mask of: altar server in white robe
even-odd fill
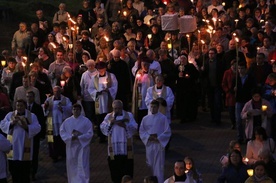
[[[1,133],[0,136],[0,163],[1,161],[0,166],[0,182],[6,183],[7,181],[7,162],[6,153],[8,153],[11,149],[12,145]]]
[[[26,109],[26,103],[23,99],[18,99],[15,104],[16,110],[12,112],[9,112],[1,122],[0,126],[2,131],[7,134],[7,139],[12,143],[12,149],[7,156],[9,161],[9,170],[12,176],[13,182],[23,182],[30,183],[30,174],[31,164],[33,149],[33,137],[40,132],[41,128],[38,121],[37,117],[32,113]]]
[[[112,110],[112,103],[115,98],[117,93],[118,83],[116,78],[115,75],[106,71],[107,67],[106,63],[104,62],[98,62],[96,65],[98,72],[92,79],[89,86],[88,91],[95,102],[96,123],[98,128],[98,135],[100,138],[100,143],[102,143],[106,142],[105,136],[102,133],[100,129],[100,124],[104,119],[107,113],[111,112]]]
[[[90,142],[92,138],[93,134],[93,130],[91,121],[87,118],[80,114],[82,108],[80,104],[74,104],[72,111],[73,115],[65,120],[62,124],[60,128],[60,135],[62,139],[66,145],[66,162],[68,182],[71,183],[89,183],[90,175],[89,161],[90,149]]]
[[[159,112],[159,103],[157,100],[153,100],[150,105],[150,108],[151,114],[149,114],[143,118],[139,131],[139,133],[140,137],[146,148],[146,158],[148,166],[150,167],[152,171],[152,175],[157,176],[158,180],[159,183],[163,183],[164,181],[164,176],[165,154],[165,147],[169,141],[171,134],[170,124],[169,123],[166,116]]]
[[[72,104],[69,98],[65,97],[66,96],[61,95],[61,89],[58,85],[53,88],[53,96],[47,98],[44,104],[43,108],[45,116],[47,116],[46,125],[47,123],[47,128],[46,132],[47,140],[49,147],[49,154],[51,158],[52,158],[54,162],[57,162],[59,157],[65,157],[66,153],[65,152],[65,145],[60,136],[59,130],[62,123],[62,122],[72,114]]]
[[[123,103],[119,100],[115,100],[112,104],[113,112],[107,114],[100,126],[102,131],[104,135],[108,136],[108,161],[109,167],[111,174],[111,178],[113,183],[120,183],[123,176],[125,175],[129,175],[133,178],[133,168],[134,164],[133,159],[133,147],[132,136],[136,133],[137,129],[137,124],[132,114],[129,112],[123,110]]]
[[[148,114],[150,114],[151,113],[150,108],[151,104],[150,106],[152,100],[158,100],[160,103],[159,111],[165,115],[166,115],[169,122],[170,124],[171,120],[171,115],[170,111],[173,106],[174,100],[174,95],[170,87],[164,85],[164,79],[162,75],[157,75],[155,78],[155,85],[153,86],[148,88],[145,100],[145,102],[148,108]]]

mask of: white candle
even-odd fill
[[[65,82],[66,81],[62,80],[60,82],[61,87],[64,87],[65,86]]]
[[[3,67],[6,65],[6,61],[4,60],[3,61],[2,59],[1,64]]]
[[[150,39],[152,38],[152,34],[148,34],[147,36],[149,40]]]
[[[124,16],[127,16],[127,12],[125,10],[123,13]]]

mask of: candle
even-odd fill
[[[107,81],[106,81],[102,83],[103,85],[103,89],[106,89],[107,87]]]
[[[127,16],[127,12],[125,11],[123,11],[123,15],[126,16]]]
[[[167,5],[167,2],[165,0],[164,4]]]
[[[257,47],[257,52],[259,52],[260,48],[261,47]]]
[[[89,30],[90,34],[92,30],[90,27]]]
[[[252,169],[248,169],[247,172],[249,176],[253,176],[254,172],[254,170]]]
[[[73,44],[71,42],[69,45],[69,49],[72,49],[73,48]]]
[[[200,44],[200,38],[201,38],[200,34],[200,30],[198,30],[198,47]]]
[[[189,54],[190,52],[190,48],[191,50],[190,46],[190,42],[191,42],[189,34],[186,34],[187,39],[189,48]]]
[[[104,38],[108,43],[109,39],[107,36],[104,36]]]
[[[148,34],[147,36],[149,40],[150,39],[152,38],[152,34]]]
[[[25,56],[23,56],[22,59],[26,61],[27,61],[27,57]]]
[[[185,74],[186,79],[188,77],[190,76],[187,74]]]
[[[201,40],[202,48],[202,54],[204,51],[205,41],[203,40]]]
[[[248,163],[250,161],[248,160],[250,159],[246,158],[245,157],[244,162]]]
[[[262,105],[262,111],[266,111],[267,110],[267,106],[266,105]]]
[[[216,29],[216,25],[217,19],[216,18],[212,18],[212,20],[214,24],[214,29]]]
[[[25,67],[27,65],[23,62],[22,61],[22,66]]]
[[[76,30],[77,28],[77,34],[79,34],[79,27],[77,25]]]
[[[225,2],[222,2],[222,6],[225,6]]]
[[[239,20],[237,19],[233,20],[235,21],[235,26],[237,26]]]
[[[62,80],[60,82],[61,87],[64,87],[65,86],[65,82],[66,81]]]
[[[55,50],[56,46],[53,42],[52,42],[50,43],[49,43]]]
[[[1,64],[3,67],[6,65],[6,61],[4,60],[3,61],[2,59]]]
[[[172,44],[170,43],[168,43],[168,49],[172,49]]]
[[[69,21],[73,24],[75,25],[77,23],[71,18],[69,18]]]

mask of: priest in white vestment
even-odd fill
[[[175,162],[174,167],[174,175],[165,180],[164,183],[190,183],[187,178],[185,171],[185,162],[183,160],[179,160]]]
[[[152,100],[157,100],[160,102],[159,111],[165,115],[166,115],[169,122],[170,124],[171,120],[171,113],[170,111],[173,106],[174,102],[174,95],[170,87],[164,85],[164,79],[162,75],[159,75],[155,77],[155,85],[151,87],[148,88],[145,100],[145,102],[148,108],[148,113],[150,114],[150,105]]]
[[[66,153],[65,152],[65,145],[60,136],[59,130],[62,123],[62,122],[72,114],[72,104],[69,98],[65,97],[66,96],[61,95],[61,89],[58,85],[53,88],[53,96],[47,98],[44,104],[43,108],[45,116],[47,116],[47,135],[47,140],[49,147],[49,154],[55,163],[56,162],[60,156],[65,157]]]
[[[32,113],[26,109],[26,102],[22,99],[18,99],[15,104],[16,110],[12,112],[9,112],[1,122],[0,126],[2,131],[7,134],[7,138],[12,145],[12,149],[7,156],[9,161],[9,169],[12,176],[13,182],[26,182],[26,183],[30,182],[30,175],[31,165],[33,150],[33,137],[41,131],[41,127],[36,116]]]
[[[62,124],[60,128],[60,135],[62,139],[66,145],[66,162],[68,182],[71,183],[89,183],[90,175],[89,161],[90,149],[90,142],[92,138],[93,134],[93,130],[92,123],[89,119],[80,114],[82,108],[80,104],[74,104],[72,111],[73,115],[65,120]]]
[[[116,94],[117,94],[118,84],[117,80],[114,74],[110,73],[106,71],[107,67],[106,63],[104,62],[100,62],[95,65],[98,71],[98,73],[91,80],[88,90],[88,91],[92,98],[95,102],[96,124],[98,128],[98,136],[100,137],[100,141],[98,142],[102,143],[106,142],[105,137],[102,133],[100,129],[100,124],[104,119],[107,113],[111,112],[112,110],[111,108],[113,100],[115,100]]]
[[[111,174],[111,178],[113,183],[120,183],[123,176],[125,175],[129,175],[133,178],[133,147],[132,136],[136,133],[137,129],[137,124],[132,114],[129,112],[123,110],[123,103],[119,100],[115,100],[112,104],[113,112],[107,114],[104,120],[100,126],[101,130],[104,135],[108,136],[108,161],[109,167]]]
[[[8,153],[11,149],[12,145],[1,133],[0,135],[0,163],[1,161],[0,166],[0,182],[7,182],[7,162],[6,153]]]
[[[164,176],[165,154],[165,147],[169,141],[171,134],[170,124],[169,123],[167,117],[158,111],[159,109],[159,103],[157,100],[153,100],[150,105],[150,108],[151,114],[149,114],[143,118],[139,131],[139,133],[140,137],[146,148],[146,158],[148,166],[150,167],[152,171],[152,175],[157,176],[158,180],[159,183],[163,183],[164,181]]]

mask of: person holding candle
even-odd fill
[[[199,72],[198,71],[193,64],[189,63],[186,55],[181,55],[179,59],[180,63],[176,65],[176,70],[175,68],[174,72],[178,73],[178,77],[176,79],[176,104],[177,116],[182,120],[179,122],[183,123],[187,121],[192,121],[196,120],[197,114],[197,102],[194,102],[198,100],[197,91],[197,80],[199,76]]]
[[[9,90],[11,85],[12,77],[15,72],[16,60],[12,57],[11,57],[7,59],[7,67],[6,67],[2,70],[1,83],[7,90],[8,94],[9,92]]]
[[[222,167],[226,167],[229,163],[229,161],[228,157],[229,153],[233,151],[234,150],[242,151],[241,150],[241,144],[236,140],[231,140],[229,144],[228,150],[226,155],[224,155],[220,158],[220,162],[222,165]],[[246,162],[246,160],[245,160],[246,158],[244,158],[243,161]]]
[[[133,1],[131,0],[127,0],[126,5],[126,7],[121,10],[120,16],[120,20],[124,22],[128,22],[126,21],[130,19],[128,18],[131,16],[139,17],[139,13],[138,10],[133,7]]]
[[[262,93],[261,89],[260,88],[256,88],[251,91],[251,93],[252,99],[245,103],[245,104],[241,112],[241,118],[245,120],[246,120],[245,129],[246,140],[247,139],[252,139],[253,135],[253,130],[257,127],[263,126],[266,130],[268,133],[266,134],[270,134],[270,119],[272,116],[273,112],[269,102],[261,97]]]
[[[174,164],[174,171],[173,176],[170,177],[163,182],[166,183],[185,183],[187,178],[185,171],[186,167],[185,166],[185,162],[182,160],[177,160]]]
[[[246,152],[246,156],[249,160],[248,163],[249,165],[253,165],[257,161],[259,160],[258,151],[262,148],[269,149],[275,147],[275,143],[274,140],[268,137],[266,132],[264,128],[262,127],[258,127],[254,129],[253,137],[252,140],[248,141],[247,146]]]
[[[66,155],[65,149],[65,145],[60,136],[60,127],[64,120],[70,116],[71,116],[72,108],[72,104],[69,98],[66,97],[61,94],[62,90],[60,86],[55,86],[53,89],[53,96],[49,96],[45,101],[43,106],[44,114],[47,118],[47,127],[46,134],[48,145],[49,151],[49,155],[52,159],[54,163],[58,161],[60,157],[65,157]]]
[[[111,73],[106,71],[107,69],[107,64],[104,62],[98,62],[96,65],[98,72],[92,79],[88,88],[88,91],[95,103],[96,123],[98,128],[98,132],[99,142],[101,143],[105,143],[106,139],[102,132],[101,133],[100,126],[101,122],[103,121],[107,113],[111,112],[111,105],[116,96],[118,87],[118,82],[115,75]]]
[[[137,120],[139,127],[143,117],[147,115],[148,111],[148,109],[145,102],[145,99],[147,91],[148,88],[154,85],[154,80],[153,76],[149,73],[150,62],[148,58],[146,57],[141,57],[143,58],[139,58],[141,62],[141,69],[138,70],[136,74],[134,83],[133,87],[132,102],[132,112],[136,118]]]
[[[188,182],[201,183],[203,183],[202,176],[197,169],[194,162],[193,158],[187,156],[184,158],[185,166],[186,170],[185,170]]]
[[[241,152],[238,150],[234,150],[230,152],[228,156],[229,162],[229,164],[221,170],[223,171],[219,177],[218,176],[217,183],[226,183],[224,182],[233,183],[244,183],[244,182],[248,177],[247,171],[248,167],[248,166],[243,163],[242,158]]]
[[[155,85],[147,89],[147,93],[146,95],[145,102],[147,106],[149,115],[151,113],[150,109],[151,103],[152,100],[156,100],[160,101],[160,105],[159,110],[160,112],[167,116],[167,120],[171,123],[171,115],[170,111],[173,106],[174,100],[174,95],[171,88],[167,86],[164,85],[164,79],[162,75],[157,75],[155,78]]]
[[[266,171],[266,164],[262,161],[258,161],[254,164],[254,168],[253,175],[248,178],[245,182],[246,183],[257,183],[255,182],[264,183],[274,183],[274,182],[271,178],[267,176]]]

